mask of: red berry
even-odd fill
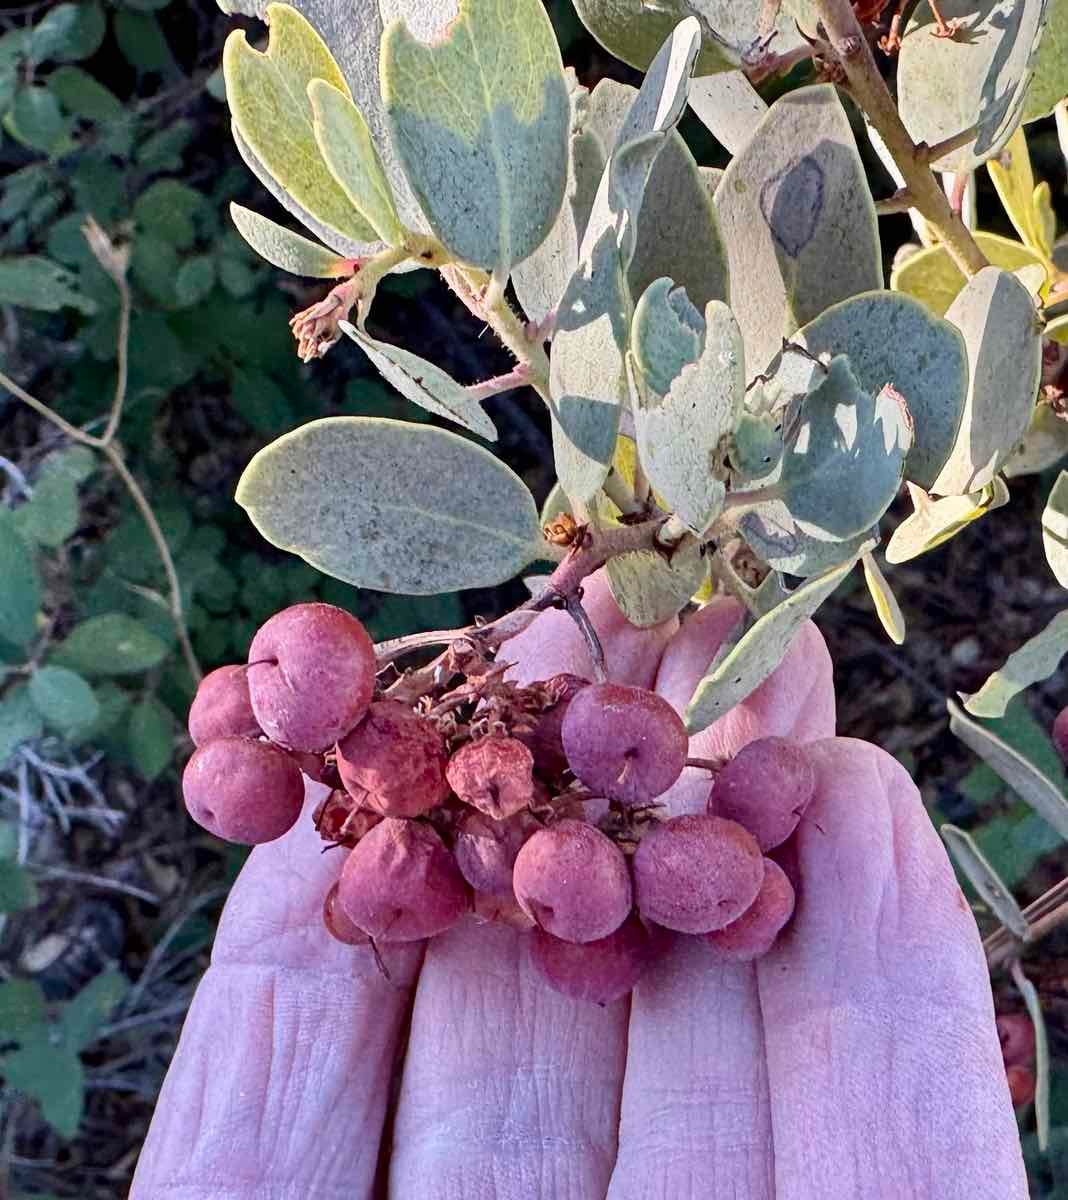
[[[765,859],[763,880],[755,901],[741,916],[723,928],[703,935],[708,944],[715,949],[720,957],[741,962],[753,961],[767,953],[794,912],[795,896],[793,887],[782,868],[771,859]]]
[[[1063,761],[1068,765],[1068,707],[1064,707],[1054,720],[1051,731],[1053,743]]]
[[[533,965],[554,990],[573,999],[594,1002],[602,1006],[628,995],[653,958],[650,937],[639,919],[632,914],[620,927],[606,937],[579,945],[553,937],[540,928],[534,929],[530,944]]]
[[[1033,1060],[1035,1052],[1035,1037],[1033,1024],[1029,1017],[1022,1013],[1008,1013],[999,1015],[995,1020],[1005,1066],[1027,1065]]]
[[[352,922],[341,907],[338,897],[339,883],[335,882],[328,891],[324,900],[323,911],[323,922],[330,935],[340,942],[351,945],[367,945],[370,940],[367,934]]]
[[[784,737],[767,737],[748,744],[717,773],[708,802],[708,813],[738,822],[754,836],[764,853],[781,844],[792,834],[815,791],[816,777],[808,753],[798,741]]]
[[[1036,1085],[1036,1081],[1034,1073],[1029,1067],[1016,1065],[1006,1068],[1006,1075],[1012,1104],[1017,1109],[1025,1106],[1034,1100]]]
[[[368,806],[388,817],[416,817],[429,811],[445,799],[449,790],[445,775],[448,758],[444,740],[433,722],[394,700],[381,700],[371,705],[365,718],[336,745],[337,767],[344,786]]]
[[[376,671],[374,646],[360,622],[342,609],[319,602],[292,606],[271,617],[254,636],[249,651],[248,682],[252,708],[263,731],[274,741],[289,749],[316,752],[333,745],[360,721],[372,700]]]
[[[261,730],[251,707],[246,665],[222,666],[208,673],[199,684],[189,712],[188,728],[195,747],[217,738],[227,736],[259,737]]]
[[[518,729],[514,735],[528,747],[533,755],[535,768],[550,778],[558,776],[568,769],[568,762],[564,751],[562,737],[562,724],[572,699],[581,690],[589,686],[589,681],[576,675],[563,673],[532,686],[540,694],[553,702],[536,717],[532,729]]]
[[[458,866],[466,881],[475,891],[507,899],[513,899],[512,877],[515,860],[523,843],[541,826],[538,821],[526,813],[519,813],[504,821],[495,820],[481,812],[471,811],[462,818],[455,834],[454,852]]]
[[[206,743],[195,751],[183,773],[183,794],[188,811],[196,822],[220,838],[243,844],[257,844],[271,841],[283,835],[294,825],[302,809],[304,797],[304,780],[298,767],[286,752],[268,742],[239,737],[223,737]]]
[[[534,761],[531,751],[518,739],[501,735],[490,735],[463,745],[451,758],[446,769],[446,780],[460,800],[497,820],[512,816],[530,807],[535,797],[533,773]]]

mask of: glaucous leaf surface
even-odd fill
[[[272,544],[295,553],[320,570],[353,585],[419,596],[502,583],[538,557],[543,542],[534,500],[518,476],[481,447],[450,432],[426,426],[378,418],[336,417],[313,421],[267,446],[252,459],[239,481],[236,497],[260,533]]]
[[[783,452],[783,438],[781,417],[766,413],[743,411],[739,416],[733,435],[729,453],[731,465],[741,482],[766,475],[778,462]]]
[[[1042,28],[1046,0],[939,0],[938,9],[945,21],[961,21],[955,37],[935,37],[936,22],[928,0],[922,0],[908,22],[899,52],[897,86],[901,117],[914,141],[933,145],[976,124],[976,140],[940,158],[933,166],[940,171],[968,172],[1001,149],[1021,119],[1030,77],[1029,63]]]
[[[925,488],[930,488],[953,448],[967,396],[968,364],[964,339],[953,325],[930,314],[918,301],[904,294],[882,291],[856,296],[828,309],[798,332],[794,339],[814,354],[845,354],[861,388],[875,395],[888,382],[904,397],[914,424],[914,439],[906,460],[905,475]]]
[[[365,119],[347,94],[324,80],[315,79],[308,86],[308,98],[312,107],[315,139],[327,168],[352,204],[379,238],[388,245],[399,246],[404,243],[404,231],[395,207],[391,191]]]
[[[966,277],[943,246],[933,246],[914,253],[892,269],[890,287],[894,290],[908,293],[925,305],[935,316],[944,316],[966,282]],[[1010,272],[1035,265],[1046,275],[1046,265],[1037,253],[1018,241],[979,231],[973,235],[981,251],[992,265]]]
[[[832,86],[820,85],[792,92],[773,103],[748,145],[731,162],[714,196],[721,236],[727,248],[731,280],[731,306],[742,330],[750,370],[762,370],[780,349],[781,342],[833,304],[882,286],[881,258],[874,206],[849,122]]]
[[[951,699],[946,705],[950,715],[950,729],[958,738],[989,765],[1008,785],[1064,838],[1068,839],[1068,799],[1051,779],[995,733],[993,729],[972,719]]]
[[[345,239],[368,243],[376,238],[373,229],[352,204],[324,164],[314,137],[313,112],[306,90],[313,79],[322,79],[347,93],[346,84],[325,43],[301,14],[287,4],[270,4],[266,11],[271,24],[267,51],[262,53],[250,47],[242,30],[234,30],[227,39],[222,60],[227,97],[235,128],[261,167],[295,202],[312,213],[325,228]]]
[[[977,692],[962,697],[967,711],[978,717],[997,718],[1004,716],[1008,704],[1014,696],[1033,684],[1050,677],[1057,669],[1062,658],[1068,651],[1068,608],[1056,614],[1041,632],[1031,638],[1012,653],[998,670],[992,673]]]
[[[702,533],[720,512],[725,492],[722,476],[722,440],[729,436],[741,412],[745,387],[745,360],[740,331],[729,308],[717,300],[708,301],[703,318],[681,288],[674,288],[670,279],[658,279],[643,293],[637,305],[631,331],[631,348],[637,376],[633,397],[633,412],[639,457],[653,487],[675,514],[697,533]]]
[[[814,533],[794,520],[785,504],[780,501],[769,501],[741,514],[737,529],[752,549],[774,570],[803,578],[819,575],[879,545],[878,527],[864,530],[853,537],[842,540],[829,539],[821,532]]]
[[[1024,102],[1023,122],[1030,122],[1050,115],[1057,104],[1068,95],[1068,0],[1046,0],[1046,22],[1032,66],[1033,73]]]
[[[541,322],[559,306],[567,286],[578,265],[579,247],[588,221],[608,153],[597,135],[588,125],[588,93],[574,81],[572,73],[568,71],[571,109],[568,172],[565,200],[547,237],[531,255],[515,266],[512,275],[513,286],[525,314],[530,321]]]
[[[747,696],[767,678],[782,660],[800,627],[848,574],[854,564],[855,559],[807,581],[792,592],[790,596],[753,623],[732,646],[714,660],[709,670],[698,684],[684,714],[685,723],[691,735],[701,731]]]
[[[954,860],[980,896],[1001,923],[1018,937],[1024,937],[1027,932],[1027,920],[1008,888],[982,853],[974,839],[965,831],[951,824],[943,824],[939,831]]]
[[[347,265],[347,260],[330,250],[236,203],[230,203],[230,213],[236,229],[253,250],[268,262],[280,269],[301,276],[317,278],[339,278],[351,273]]]
[[[645,551],[616,556],[608,562],[607,573],[610,589],[620,609],[630,623],[640,628],[647,628],[659,624],[680,612],[700,588],[708,573],[708,565],[696,540],[690,540],[668,560],[657,552]]]
[[[967,350],[969,369],[968,393],[955,444],[930,490],[937,495],[972,493],[988,485],[1029,426],[1039,385],[1042,352],[1041,325],[1032,297],[1012,275],[995,267],[985,267],[970,280],[947,311],[946,319],[961,331]]]
[[[1057,580],[1063,587],[1068,588],[1068,471],[1061,471],[1050,492],[1042,516],[1042,527],[1043,543],[1047,561]]]
[[[971,494],[953,495],[935,499],[922,488],[910,482],[906,484],[915,511],[895,529],[886,547],[886,561],[897,564],[908,561],[940,545],[954,536],[967,525],[1007,503],[1009,499],[1009,490],[998,475],[991,484]]]
[[[749,143],[768,106],[741,70],[728,70],[696,78],[690,83],[689,104],[695,114],[730,155],[737,155]]]
[[[894,593],[872,553],[863,553],[862,560],[865,581],[879,620],[888,636],[897,646],[904,643],[906,631],[904,617]]]
[[[1033,412],[1028,430],[1003,465],[1002,472],[1008,478],[1045,471],[1059,462],[1068,454],[1068,423],[1057,416],[1048,404],[1039,403]]]
[[[513,266],[533,252],[549,233],[563,202],[567,174],[570,104],[559,50],[548,16],[539,0],[459,0],[454,18],[424,41],[408,22],[418,9],[389,23],[383,35],[381,51],[382,92],[397,153],[430,226],[447,248],[462,261],[493,271],[502,285]]]
[[[704,36],[702,49],[695,71],[701,75],[727,70],[738,66],[745,50],[761,35],[772,31],[761,27],[763,0],[701,0],[697,4],[676,0],[646,6],[639,0],[576,0],[575,9],[592,36],[614,55],[638,70],[645,70],[674,25],[691,14],[699,18]],[[774,21],[775,49],[781,52],[801,43],[794,22],[785,12]]]
[[[615,448],[624,380],[623,359],[633,305],[626,277],[634,252],[636,223],[649,174],[657,155],[685,109],[687,85],[700,42],[699,25],[691,18],[681,23],[663,46],[626,114],[603,173],[579,251],[579,266],[569,282],[559,308],[550,363],[554,454],[558,478],[574,505],[588,503],[603,482]]]
[[[374,339],[348,321],[339,323],[343,332],[359,345],[382,376],[409,400],[430,412],[449,419],[485,439],[495,442],[497,435],[495,427],[477,399],[443,370],[432,363],[398,346]]]

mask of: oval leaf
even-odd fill
[[[755,134],[757,126],[766,113],[768,106],[741,70],[730,70],[694,79],[690,86],[689,103],[694,113],[731,156],[739,154]]]
[[[782,660],[801,626],[847,575],[855,563],[855,558],[831,571],[807,581],[791,593],[789,597],[757,620],[722,658],[717,658],[697,686],[684,715],[687,728],[691,735],[699,732],[748,696],[770,675]]]
[[[50,657],[52,662],[91,677],[139,673],[156,666],[167,656],[169,649],[166,643],[138,621],[121,613],[107,613],[87,620],[76,626]]]
[[[1032,63],[1032,76],[1025,99],[1023,121],[1029,122],[1051,115],[1058,103],[1068,95],[1068,0],[1047,0],[1046,7],[1047,14],[1045,27],[1041,34],[1037,52]]]
[[[1009,701],[1029,686],[1052,675],[1068,650],[1068,609],[1055,615],[1041,632],[1027,641],[1010,655],[1002,666],[989,677],[978,691],[962,698],[968,712],[978,717],[997,718],[1004,716]]]
[[[531,254],[549,233],[563,201],[567,172],[569,113],[568,91],[559,51],[548,17],[539,0],[511,0],[507,7],[492,0],[459,0],[456,15],[435,41],[425,45],[401,19],[390,23],[383,36],[381,54],[382,90],[397,152],[432,229],[453,254],[464,261],[493,271],[502,284],[514,264]]]
[[[1002,473],[1007,478],[1042,472],[1058,464],[1068,453],[1068,422],[1057,416],[1049,404],[1039,403],[1032,414],[1028,430],[1004,463]]]
[[[963,334],[969,361],[969,389],[955,444],[930,491],[939,495],[971,493],[988,485],[1028,428],[1038,390],[1042,351],[1041,326],[1031,295],[1013,276],[995,267],[986,267],[975,275],[966,285],[945,315]]]
[[[1068,840],[1068,801],[1057,786],[1042,772],[989,729],[968,717],[960,707],[950,700],[947,704],[952,732],[991,767],[1001,779],[1027,803],[1064,838]]]
[[[1008,888],[982,853],[973,838],[963,830],[951,824],[943,824],[939,831],[954,859],[977,892],[1001,923],[1018,938],[1025,939],[1028,933],[1027,920]]]
[[[29,680],[29,694],[35,706],[48,726],[60,734],[73,739],[93,725],[99,713],[99,706],[91,687],[85,679],[74,671],[59,666],[45,666],[36,670]]]
[[[17,533],[4,513],[0,513],[0,618],[0,638],[17,646],[25,646],[35,635],[37,628],[37,617],[42,601],[41,582],[32,551],[24,539]]]
[[[930,488],[953,448],[965,404],[968,382],[968,363],[964,339],[953,325],[930,314],[922,305],[911,297],[884,290],[856,296],[830,308],[799,331],[794,340],[815,354],[845,354],[861,388],[875,395],[888,383],[904,398],[914,423],[914,442],[906,458],[905,475],[925,488]]]
[[[270,543],[298,554],[318,569],[354,585],[413,595],[428,594],[499,584],[539,557],[543,540],[533,499],[519,477],[482,448],[448,431],[386,419],[338,417],[311,422],[260,450],[243,473],[235,496],[260,532]]]
[[[611,592],[626,620],[639,628],[652,627],[674,616],[687,606],[707,576],[708,567],[696,540],[690,540],[668,560],[656,552],[646,551],[616,556],[609,561],[606,569]]]
[[[1042,28],[1045,4],[1039,0],[1023,3],[1011,0],[939,0],[938,9],[945,21],[958,21],[960,27],[955,37],[936,37],[936,21],[928,0],[922,0],[907,24],[899,55],[897,85],[901,118],[915,142],[933,145],[976,124],[978,134],[972,142],[939,158],[932,166],[943,172],[969,172],[1001,149],[1021,119],[1030,73],[1029,65]]]
[[[430,412],[448,419],[490,441],[495,441],[497,436],[495,427],[477,399],[439,367],[397,346],[374,339],[349,322],[339,322],[340,328],[361,347],[383,377],[408,399]]]
[[[282,270],[301,276],[317,278],[340,278],[351,274],[351,262],[331,251],[242,206],[232,202],[230,206],[231,217],[240,234],[253,250],[269,263]]]
[[[1042,516],[1042,531],[1044,550],[1050,567],[1061,586],[1068,588],[1068,471],[1061,471],[1050,492]]]
[[[322,79],[348,94],[346,83],[324,42],[299,12],[285,4],[270,4],[267,9],[270,25],[269,43],[265,54],[252,49],[241,30],[234,30],[226,40],[223,58],[226,92],[235,128],[260,165],[296,202],[313,214],[325,227],[341,238],[363,242],[374,241],[375,231],[351,203],[322,160],[315,138],[312,107],[306,93],[312,79]]]

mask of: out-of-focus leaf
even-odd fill
[[[862,560],[865,580],[878,617],[888,637],[898,646],[904,643],[906,630],[905,620],[895,595],[872,553],[863,553]]]
[[[966,709],[976,717],[1002,718],[1010,699],[1034,683],[1047,678],[1055,671],[1068,649],[1068,608],[1054,616],[1044,629],[1013,652],[999,669],[990,675],[978,691],[969,695],[962,695]]]
[[[139,195],[134,207],[134,216],[138,229],[180,250],[190,249],[197,238],[195,219],[205,206],[205,197],[195,189],[175,179],[158,179]]]
[[[355,585],[414,595],[498,584],[540,557],[543,542],[534,501],[519,477],[482,448],[454,434],[428,426],[374,418],[338,417],[313,421],[258,452],[242,475],[236,497],[262,535],[275,545],[298,554],[321,571]]]
[[[176,304],[180,307],[191,307],[199,303],[209,295],[216,283],[216,262],[214,257],[205,254],[192,257],[182,263],[175,277],[174,284],[174,296]]]
[[[65,1045],[74,1053],[79,1053],[95,1040],[102,1026],[129,989],[129,981],[119,971],[106,971],[94,977],[64,1006],[60,1021],[60,1026]]]
[[[32,701],[26,683],[18,683],[0,696],[0,767],[3,767],[22,743],[40,737],[43,732],[43,721]]]
[[[284,392],[277,382],[260,369],[242,367],[234,372],[230,394],[230,404],[255,431],[272,437],[281,429],[294,423],[293,408]]]
[[[45,666],[35,669],[29,680],[29,696],[48,726],[65,737],[75,740],[95,722],[99,712],[99,707],[92,689],[86,680],[74,671],[59,666]]]
[[[995,734],[991,729],[973,720],[951,699],[947,702],[951,731],[990,766],[1005,782],[1064,838],[1068,840],[1068,799],[1052,780]]]
[[[428,221],[440,240],[461,260],[492,271],[502,284],[515,264],[531,254],[547,236],[563,203],[567,172],[570,105],[560,54],[547,13],[539,0],[513,0],[505,7],[492,0],[458,0],[454,19],[433,32],[421,29],[417,11],[389,23],[383,34],[381,52],[382,91],[397,153]]]
[[[118,612],[92,617],[76,626],[52,653],[51,662],[91,677],[137,673],[156,667],[168,654],[168,645],[137,620]]]
[[[1033,75],[1025,97],[1022,121],[1030,122],[1050,115],[1058,103],[1068,95],[1068,0],[1046,0],[1046,21],[1032,65]]]
[[[631,340],[638,377],[634,408],[635,429],[640,459],[654,488],[672,510],[696,532],[703,532],[722,508],[725,488],[715,473],[722,440],[730,434],[741,411],[745,385],[745,363],[740,331],[728,307],[717,300],[708,301],[703,318],[681,289],[673,289],[670,278],[652,283],[642,296],[635,311]]]
[[[49,86],[67,111],[86,120],[101,122],[116,120],[123,115],[123,105],[115,95],[85,70],[74,66],[64,66],[53,72],[49,78]]]
[[[135,12],[128,9],[121,9],[115,13],[113,27],[116,41],[123,55],[137,72],[167,72],[175,67],[175,59],[156,17],[150,13]]]
[[[0,913],[9,913],[22,911],[37,905],[39,901],[39,894],[34,881],[24,866],[11,859],[0,860]],[[3,1060],[0,1058],[0,1075],[3,1075]]]
[[[748,145],[731,162],[714,197],[721,234],[727,248],[731,282],[731,305],[745,339],[747,362],[751,370],[762,370],[780,350],[781,342],[833,304],[882,286],[881,256],[874,206],[849,122],[832,86],[820,85],[788,93],[771,106]]]
[[[29,36],[28,56],[36,63],[48,61],[70,62],[82,60],[92,56],[99,48],[106,33],[106,19],[99,4],[93,0],[87,3],[62,3],[52,8],[37,22]]]
[[[0,1075],[4,1076],[8,1085],[37,1100],[44,1117],[63,1138],[70,1139],[75,1136],[82,1115],[84,1096],[84,1076],[81,1061],[77,1055],[65,1047],[51,1045],[46,1027],[25,1038],[17,1050],[0,1057]]]
[[[312,79],[321,79],[348,95],[347,85],[327,47],[309,23],[296,10],[285,4],[270,4],[267,10],[270,20],[270,39],[265,54],[252,49],[241,30],[232,31],[226,42],[223,60],[228,101],[235,127],[261,167],[281,185],[288,194],[336,236],[359,243],[373,243],[375,231],[352,204],[323,161],[314,136],[314,114],[306,91]]]
[[[1002,472],[1008,478],[1041,472],[1058,464],[1068,453],[1068,422],[1058,417],[1048,403],[1038,403],[1032,414],[1028,430],[1004,463]]]
[[[972,494],[950,496],[934,499],[920,487],[911,483],[906,484],[915,511],[895,529],[886,547],[886,560],[895,564],[908,561],[940,545],[954,536],[967,525],[1009,502],[1008,488],[997,475],[990,485]]]
[[[971,836],[959,827],[944,823],[939,830],[954,859],[978,893],[1005,928],[1020,938],[1024,938],[1028,930],[1027,920],[1008,887],[1004,884]]]
[[[936,20],[928,0],[921,0],[906,26],[898,59],[897,88],[902,119],[913,139],[932,146],[976,124],[977,134],[975,140],[941,157],[933,166],[941,172],[968,172],[1000,150],[1021,120],[1030,75],[1029,64],[1043,25],[1045,4],[1040,0],[1024,4],[1003,0],[940,0],[937,8],[945,21],[959,20],[962,26],[955,37],[935,37]]]
[[[1027,430],[1035,404],[1041,369],[1041,324],[1030,295],[1014,277],[993,266],[979,271],[966,285],[945,315],[961,331],[967,350],[969,366],[968,394],[954,447],[930,490],[937,495],[959,495],[985,488]]]
[[[815,354],[845,354],[861,388],[875,395],[889,382],[904,398],[914,423],[914,437],[904,471],[909,479],[929,489],[952,450],[964,408],[968,384],[968,364],[965,343],[959,331],[947,321],[934,317],[912,297],[883,290],[854,297],[830,308],[799,331],[794,340]]]
[[[296,275],[318,278],[340,278],[351,273],[351,268],[345,259],[337,254],[236,203],[230,203],[230,213],[234,223],[241,235],[257,254],[276,267]]]
[[[488,440],[495,442],[497,435],[495,427],[476,398],[439,367],[400,347],[372,338],[348,322],[341,322],[342,331],[359,345],[382,376],[408,399],[430,412],[446,418]]]
[[[4,1038],[16,1039],[45,1024],[47,1018],[44,995],[39,984],[35,980],[11,978],[0,984],[0,1027]]]
[[[1048,1150],[1050,1134],[1050,1056],[1048,1035],[1039,994],[1032,982],[1025,975],[1022,967],[1017,960],[1012,966],[1013,980],[1025,1003],[1034,1029],[1035,1039],[1035,1095],[1034,1100],[1038,1148],[1044,1153]]]
[[[1068,471],[1061,471],[1050,492],[1042,516],[1042,529],[1043,543],[1047,561],[1057,580],[1063,587],[1068,588]]]
[[[687,85],[700,42],[699,24],[692,18],[681,23],[661,49],[627,115],[603,173],[579,253],[579,265],[566,290],[558,312],[550,366],[554,454],[558,478],[573,504],[583,505],[593,497],[606,476],[616,443],[624,378],[623,358],[632,306],[626,277],[634,252],[636,222],[649,173],[667,137],[684,111]]]
[[[890,285],[892,289],[910,294],[926,306],[935,316],[944,316],[951,305],[966,283],[965,277],[944,246],[938,245],[919,251],[895,267],[891,274]],[[978,231],[973,235],[980,249],[991,264],[1011,272],[1032,266],[1040,268],[1048,278],[1047,268],[1040,256],[1019,242],[993,234]]]
[[[376,234],[388,245],[399,246],[404,243],[404,231],[395,207],[391,191],[365,120],[346,92],[321,79],[313,79],[307,89],[313,113],[315,139],[327,167],[352,204]]]
[[[744,699],[770,675],[782,660],[801,626],[847,575],[855,563],[855,559],[808,580],[753,624],[736,642],[717,657],[697,686],[684,714],[687,728],[691,734],[699,732]]]
[[[0,519],[0,638],[17,646],[24,646],[33,638],[37,628],[37,617],[42,601],[41,583],[31,548],[16,531],[9,519]]]
[[[91,316],[97,309],[96,303],[80,291],[78,277],[63,267],[42,256],[26,255],[0,259],[0,303],[55,313],[64,307],[71,307]]]
[[[143,778],[149,781],[156,779],[170,763],[174,753],[175,721],[169,710],[153,696],[148,696],[135,706],[129,716],[127,744],[134,765]]]

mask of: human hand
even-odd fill
[[[427,944],[386,946],[387,980],[367,950],[334,942],[321,923],[322,896],[340,871],[342,855],[326,853],[307,819],[279,841],[254,850],[226,905],[209,968],[194,999],[137,1171],[131,1200],[347,1200],[384,1195],[401,1200],[684,1200],[691,1197],[743,1200],[1025,1200],[1027,1188],[997,1037],[989,982],[975,923],[910,778],[892,758],[865,742],[835,738],[830,659],[814,626],[807,626],[774,676],[692,743],[696,757],[732,753],[757,736],[788,735],[809,742],[819,786],[795,839],[802,886],[794,919],[769,955],[752,965],[722,964],[699,938],[677,936],[627,999],[601,1009],[556,995],[532,971],[520,932],[466,921]],[[642,632],[627,626],[596,578],[587,587],[586,605],[601,635],[615,678],[658,690],[680,708],[739,614],[733,603],[716,602],[685,623]],[[525,682],[566,670],[589,675],[589,656],[566,614],[547,613],[503,651]],[[690,768],[663,799],[673,813],[703,809],[709,777]]]

